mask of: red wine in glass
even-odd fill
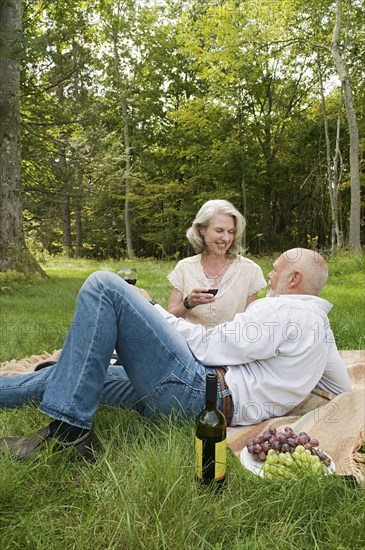
[[[214,321],[212,320],[216,318],[215,305],[214,301],[208,303],[209,307],[209,312],[206,313],[207,320]],[[210,295],[214,297],[215,297],[218,291],[218,288],[214,288],[213,285],[215,286],[216,281],[213,280],[209,282],[213,286],[205,291],[205,292]]]
[[[214,297],[217,294],[218,290],[217,288],[213,289],[210,289],[206,292],[213,295]]]
[[[116,273],[128,283],[128,284],[135,285],[137,281],[137,271],[135,268],[125,267],[121,267],[117,269]]]

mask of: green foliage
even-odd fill
[[[27,274],[17,271],[12,270],[8,270],[4,272],[0,272],[0,294],[12,294],[18,291],[22,288],[27,285],[32,285],[37,282],[41,282],[42,278],[41,274],[36,272]]]
[[[0,272],[0,293],[7,293],[14,289],[17,285],[18,286],[25,281],[25,275],[19,272],[10,270],[4,272]]]
[[[334,142],[340,94],[334,83],[335,72],[329,50],[334,20],[334,0],[308,2],[273,0],[206,2],[144,2],[111,0],[95,3],[50,0],[46,6],[34,0],[25,2],[22,87],[22,125],[23,190],[26,232],[50,254],[64,252],[99,259],[124,255],[126,248],[124,203],[129,199],[133,246],[137,256],[176,257],[187,254],[186,231],[201,204],[210,197],[231,200],[247,217],[247,245],[253,254],[307,244],[307,234],[318,236],[318,248],[331,246],[331,214],[326,176],[326,155],[319,93],[317,57],[320,61],[326,87],[326,101],[332,146]],[[363,47],[359,2],[343,4],[348,38],[343,56],[353,69],[351,76],[359,121],[363,127]],[[342,113],[341,154],[344,166],[341,200],[342,231],[347,234],[350,202],[347,120]],[[125,116],[128,120],[131,163],[129,197],[125,197],[126,157]]]
[[[365,279],[365,255],[362,253],[345,252],[341,252],[336,254],[332,257],[329,258],[330,264],[330,276],[334,284],[341,283],[341,278],[347,277],[352,275],[350,274],[358,274],[361,281],[361,278]]]

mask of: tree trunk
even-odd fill
[[[331,252],[333,253],[342,246],[342,242],[339,226],[338,199],[339,189],[338,165],[339,145],[339,131],[338,129],[336,140],[336,148],[334,162],[332,165],[332,157],[330,139],[324,92],[322,74],[319,55],[317,57],[317,61],[320,89],[322,111],[326,146],[326,154],[327,178],[331,210]],[[340,117],[338,120],[338,125],[340,122]]]
[[[80,258],[82,255],[82,247],[83,231],[82,216],[83,194],[83,171],[79,164],[79,159],[77,159],[77,163],[75,171],[76,185],[76,193],[74,189],[75,211],[75,243],[74,258]],[[82,90],[82,82],[78,68],[77,49],[77,44],[75,40],[72,41],[72,54],[74,74],[74,87],[73,94],[75,102],[79,103],[81,99],[79,94]]]
[[[71,258],[72,256],[71,227],[70,201],[70,198],[66,188],[64,188],[61,195],[62,204],[61,207],[61,212],[63,232],[63,251],[67,256]]]
[[[78,197],[76,201],[75,212],[76,237],[75,242],[75,252],[74,257],[76,258],[80,258],[82,253],[82,208],[81,201]]]
[[[126,160],[125,179],[125,218],[126,240],[126,250],[128,258],[134,258],[134,253],[132,241],[132,234],[130,216],[130,203],[129,198],[131,183],[131,157],[130,150],[129,127],[128,120],[127,103],[124,94],[122,94],[122,108],[124,128],[124,133],[125,155]]]
[[[244,168],[243,160],[242,158],[241,175],[241,195],[242,213],[247,223],[247,203],[246,182]],[[243,235],[242,243],[243,251],[247,250],[246,249],[247,241],[247,231],[246,226]]]
[[[114,26],[113,31],[114,65],[116,77],[121,99],[121,100],[124,134],[124,142],[125,160],[126,164],[125,169],[125,219],[126,241],[126,254],[128,258],[134,258],[134,253],[132,241],[132,235],[130,217],[130,203],[129,198],[131,182],[131,158],[130,147],[129,126],[127,105],[127,101],[121,81],[120,70],[120,63],[118,49],[118,31]]]
[[[239,113],[239,125],[238,136],[240,147],[240,162],[241,184],[241,207],[242,213],[247,223],[247,194],[246,189],[245,166],[244,143],[243,121],[242,112],[240,108]],[[243,252],[246,250],[247,240],[247,229],[245,228],[242,241]]]
[[[70,202],[70,195],[68,189],[68,185],[66,171],[66,151],[64,141],[64,135],[62,131],[59,136],[58,149],[58,171],[61,188],[61,213],[63,236],[63,251],[68,257],[72,257],[72,246],[71,225]],[[61,106],[64,104],[64,87],[62,82],[58,84],[57,93],[57,98]],[[61,70],[59,74],[63,74]]]
[[[30,254],[25,245],[22,211],[21,182],[20,125],[20,49],[23,11],[22,0],[3,0],[0,4],[0,271],[15,270],[28,274],[37,271],[45,277],[47,276]]]
[[[269,184],[267,184],[264,188],[264,194],[263,217],[263,229],[264,237],[267,238],[271,233],[271,188]]]
[[[70,198],[66,182],[65,183],[64,178],[66,167],[66,157],[64,145],[60,141],[58,148],[58,161],[59,171],[61,182],[62,187],[61,194],[61,202],[62,200],[61,209],[62,228],[63,246],[63,251],[68,257],[72,257],[72,248],[71,225],[70,202]],[[62,139],[62,134],[59,138]]]
[[[340,136],[341,120],[342,104],[343,96],[341,87],[341,93],[339,103],[337,122],[336,140],[335,147],[335,152],[333,162],[333,195],[334,207],[337,214],[335,222],[335,230],[338,248],[343,248],[343,235],[340,221],[341,217],[340,208],[340,185],[341,185],[343,169],[341,152],[340,147]]]
[[[342,0],[336,0],[336,18],[331,47],[331,51],[340,80],[343,86],[346,111],[349,129],[350,141],[350,163],[351,197],[350,225],[348,243],[349,249],[361,250],[360,235],[360,218],[361,214],[360,191],[359,156],[359,134],[353,97],[352,92],[351,83],[344,63],[339,50],[339,37],[341,29],[342,17]]]

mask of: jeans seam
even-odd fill
[[[91,344],[91,345],[88,346],[87,350],[87,354],[85,354],[84,359],[85,363],[88,359],[90,355],[90,351],[93,347],[95,338],[97,322],[95,322],[94,325],[94,330],[90,340]],[[76,391],[74,392],[70,401],[70,408],[74,408],[75,399],[76,393],[77,393],[79,384],[78,383],[76,386]],[[102,299],[100,299],[99,302],[98,307],[95,318],[96,320],[99,317],[102,303]],[[82,369],[82,371],[81,375],[79,379],[79,383],[82,382],[83,379],[86,374],[86,369]],[[99,295],[102,297],[102,294]]]

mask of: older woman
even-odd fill
[[[187,232],[187,237],[197,254],[193,256],[180,261],[172,272],[168,275],[168,279],[173,286],[168,305],[168,311],[178,317],[182,317],[193,323],[215,325],[225,321],[231,321],[237,313],[245,311],[246,307],[257,297],[257,292],[267,285],[260,267],[252,261],[239,254],[242,238],[246,223],[244,218],[232,204],[224,200],[210,200],[201,207],[192,225]]]

